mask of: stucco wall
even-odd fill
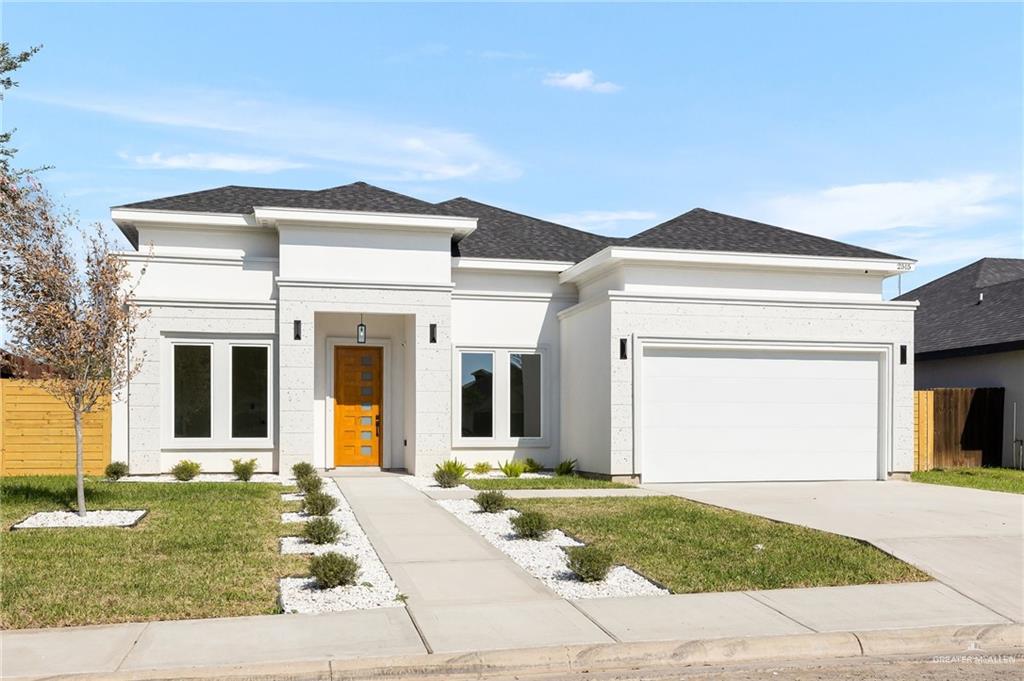
[[[1024,350],[1020,351],[933,360],[918,361],[916,367],[916,389],[926,389],[948,387],[1002,387],[1006,389],[1004,403],[1004,422],[1002,456],[1003,466],[1012,465],[1013,417],[1015,403],[1017,411],[1017,438],[1024,437]]]
[[[610,306],[605,302],[568,311],[562,314],[562,344],[560,353],[562,361],[561,420],[561,456],[563,460],[576,459],[579,471],[609,475],[612,471],[610,461],[612,422],[611,423],[610,390],[612,353],[610,330]],[[614,358],[617,362],[618,355],[616,346]]]

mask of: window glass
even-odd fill
[[[488,353],[462,353],[461,358],[461,410],[461,429],[463,437],[493,437],[493,356]]]
[[[233,346],[231,363],[232,373],[231,388],[232,410],[231,432],[232,438],[264,438],[268,436],[268,347],[249,347]]]
[[[211,434],[211,347],[204,345],[174,345],[174,438],[209,438]]]
[[[525,437],[532,438],[541,437],[541,358],[540,354],[510,353],[509,357],[510,411],[510,436],[515,437]]]

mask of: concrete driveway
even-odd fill
[[[999,614],[1016,622],[1024,622],[1024,496],[1004,493],[908,482],[889,481],[885,482],[806,482],[778,483],[651,484],[642,486],[654,491],[865,540],[932,575],[937,580]]]

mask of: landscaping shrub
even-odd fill
[[[234,474],[239,480],[247,482],[250,480],[255,472],[257,465],[257,460],[255,459],[244,461],[240,459],[233,459],[232,461]]]
[[[306,540],[318,545],[335,543],[341,535],[341,529],[335,521],[328,517],[316,517],[305,523],[302,535]]]
[[[556,475],[561,476],[565,476],[574,475],[577,463],[577,459],[570,459],[559,462],[554,470]]]
[[[480,461],[473,465],[472,470],[474,473],[482,475],[490,472],[492,468],[489,462],[484,462]]]
[[[509,478],[519,478],[526,469],[526,463],[519,461],[512,459],[514,460],[508,460],[498,466],[499,468],[504,475]]]
[[[337,500],[333,497],[321,491],[312,491],[307,493],[302,502],[302,511],[309,515],[327,516],[334,510],[337,505]]]
[[[323,481],[316,473],[311,473],[313,474],[304,475],[296,479],[296,485],[301,493],[308,494],[322,491]]]
[[[482,491],[477,494],[475,500],[483,512],[490,513],[495,513],[504,510],[507,506],[506,498],[503,492],[498,490],[492,490],[488,491]]]
[[[201,465],[196,462],[188,460],[182,460],[174,466],[171,470],[172,475],[179,481],[187,481],[196,477],[201,472]]]
[[[105,476],[110,480],[115,481],[128,475],[128,466],[125,462],[121,462],[112,462],[107,465],[104,472]]]
[[[546,515],[538,511],[533,511],[527,510],[512,518],[511,523],[516,536],[523,539],[538,539],[543,537],[550,529],[550,524]]]
[[[292,465],[292,471],[293,477],[297,479],[301,477],[316,474],[315,468],[309,462],[300,462]]]
[[[437,464],[436,469],[433,475],[435,481],[443,488],[449,488],[457,486],[464,480],[467,470],[465,464],[456,459],[449,459],[440,464]]]
[[[312,558],[310,565],[310,573],[316,580],[319,587],[325,589],[354,584],[359,572],[358,562],[352,558],[335,552],[330,552]]]
[[[566,548],[568,566],[582,581],[587,582],[601,581],[606,577],[612,566],[612,557],[608,552],[593,546],[578,546]]]
[[[530,457],[525,459],[524,465],[525,467],[525,472],[532,473],[538,473],[542,471],[544,467],[541,463]]]

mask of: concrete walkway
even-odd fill
[[[456,518],[408,484],[392,476],[373,477],[342,477],[334,478],[401,592],[408,596],[407,608],[431,652],[448,652],[555,645],[612,642],[611,638],[573,605],[561,599]]]
[[[919,483],[889,481],[885,482],[830,482],[675,484],[643,485],[646,489],[861,539],[869,542],[932,575],[943,584],[1010,620],[1024,623],[1024,495]]]

